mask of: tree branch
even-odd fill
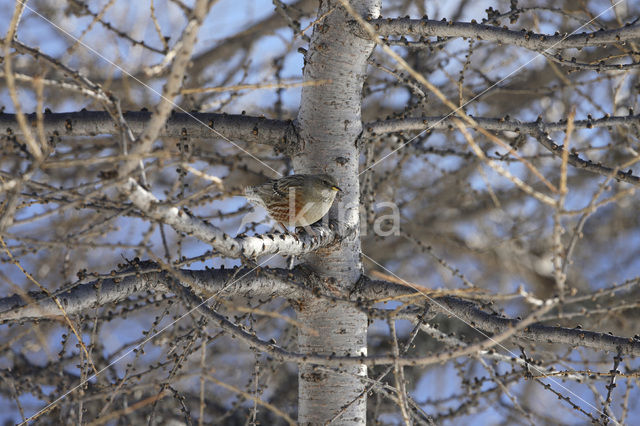
[[[595,163],[589,160],[583,160],[575,153],[569,153],[568,158],[568,163],[574,167],[579,168],[597,174],[609,177],[632,184],[636,186],[640,186],[640,177],[636,176],[632,174],[632,169],[625,171]],[[549,137],[548,133],[544,131],[544,127],[541,123],[539,128],[535,134],[536,140],[548,150],[560,158],[565,150],[563,146],[558,145]]]
[[[586,347],[594,349],[615,352],[619,350],[624,354],[635,356],[640,356],[640,340],[616,336],[579,329],[571,329],[563,327],[542,325],[537,323],[528,326],[517,333],[516,337],[538,342],[567,344],[572,347]],[[436,299],[451,312],[441,311],[449,316],[452,313],[472,326],[488,332],[499,333],[518,325],[518,320],[500,317],[483,312],[475,304],[453,297],[444,297]]]
[[[88,283],[78,285],[55,294],[64,306],[68,315],[77,314],[92,308],[123,300],[133,295],[150,291],[166,292],[170,290],[171,275],[153,262],[141,262],[128,269],[114,275],[105,276]],[[199,270],[181,270],[180,272],[189,278],[189,282],[199,294],[209,295],[216,293],[218,297],[241,296],[249,296],[261,298],[287,294],[294,296],[296,292],[294,285],[286,277],[293,272],[287,270],[262,268]],[[0,299],[0,321],[12,321],[61,316],[61,312],[53,300],[43,293],[18,294]]]
[[[134,294],[150,290],[163,291],[177,290],[172,282],[177,272],[188,283],[190,296],[181,291],[181,296],[193,304],[198,298],[194,291],[204,294],[215,294],[220,297],[239,296],[267,297],[276,296],[295,298],[309,292],[296,286],[295,281],[308,282],[302,270],[267,269],[185,270],[166,272],[152,262],[143,262],[138,265],[115,276],[110,275],[56,294],[63,303],[68,314],[76,314],[88,309],[124,299]],[[583,330],[533,323],[515,332],[514,337],[542,343],[566,344],[572,347],[586,347],[591,349],[615,352],[620,351],[622,355],[640,356],[640,340]],[[485,313],[473,303],[456,297],[445,296],[429,299],[430,308],[449,316],[455,316],[471,327],[498,335],[520,327],[521,321]],[[59,309],[52,300],[41,293],[26,295],[14,295],[0,299],[0,321],[13,321],[60,316]],[[373,280],[363,277],[361,286],[353,290],[351,297],[371,301],[394,296],[418,296],[423,301],[425,296],[410,288],[381,280]],[[356,357],[336,357],[330,358],[350,364],[363,362],[369,365],[393,364],[396,360],[390,356],[375,356],[367,359]],[[431,356],[404,359],[400,365],[424,365],[436,362],[441,357]],[[301,362],[303,355],[280,352],[281,360]],[[201,312],[218,322],[225,318],[216,313],[203,308]],[[418,317],[423,311],[422,307],[415,315],[414,321],[418,321]],[[272,345],[263,341],[264,347],[270,350]],[[325,357],[318,356],[312,359],[328,361]],[[253,335],[251,344],[256,344]],[[236,327],[229,323],[228,327]]]
[[[295,152],[299,147],[299,140],[296,128],[291,120],[278,120],[242,115],[207,113],[173,113],[159,135],[171,137],[190,137],[207,139],[215,136],[202,122],[229,139],[242,140],[246,142],[274,146],[276,150],[289,153]],[[117,125],[106,111],[82,111],[69,113],[49,113],[44,115],[44,128],[47,136],[93,136],[103,134],[116,134],[118,130]],[[484,129],[496,131],[507,131],[529,133],[535,136],[536,140],[556,156],[560,156],[562,149],[540,134],[540,125],[547,131],[564,131],[566,127],[566,119],[551,123],[525,122],[509,118],[492,118],[474,117],[475,121]],[[382,134],[432,129],[445,130],[453,128],[453,117],[432,116],[378,121],[364,124],[363,140]],[[605,116],[598,119],[576,120],[573,125],[577,129],[586,129],[616,126],[640,126],[640,114],[624,116]],[[134,133],[142,132],[152,114],[147,111],[132,111],[122,114]],[[612,168],[581,159],[572,153],[568,162],[573,166],[594,173],[607,176],[613,172]],[[4,129],[5,136],[22,135],[15,114],[0,114],[0,129]],[[615,178],[640,187],[640,177],[618,170]],[[35,123],[36,113],[24,115],[30,123]]]
[[[193,57],[190,72],[193,75],[198,75],[203,72],[206,67],[219,60],[228,61],[233,55],[237,55],[239,50],[251,48],[255,42],[261,39],[261,37],[274,33],[278,29],[286,25],[287,21],[283,18],[281,14],[275,12],[262,20],[253,24],[244,30],[225,39],[215,46],[198,54]],[[298,0],[297,2],[288,5],[287,10],[293,19],[298,19],[311,14],[317,10],[317,0]]]
[[[376,135],[407,131],[418,131],[430,129],[446,130],[454,128],[454,117],[430,116],[411,118],[395,119],[365,123],[362,138],[368,138]],[[509,117],[495,118],[473,117],[480,127],[488,130],[499,131],[509,131],[535,134],[539,129],[540,121],[524,122]],[[640,126],[640,114],[624,116],[606,116],[598,119],[574,120],[574,129],[586,129],[614,126]],[[561,120],[556,122],[542,124],[546,131],[565,131],[567,126],[567,120]]]
[[[460,37],[510,44],[526,48],[535,51],[542,51],[548,49],[582,48],[590,46],[599,46],[626,42],[640,38],[640,25],[636,24],[614,29],[568,35],[558,34],[551,35],[535,33],[531,31],[517,31],[495,26],[480,24],[473,22],[455,22],[443,20],[439,21],[426,19],[392,18],[381,18],[369,20],[379,36],[411,36]],[[363,37],[369,36],[354,23],[354,32]]]
[[[230,139],[273,146],[282,151],[292,151],[298,144],[297,132],[291,120],[278,120],[235,114],[197,113],[179,113],[173,112],[160,131],[159,136],[174,137],[188,137],[212,139],[219,138],[211,129]],[[45,113],[44,118],[44,130],[48,136],[90,136],[119,133],[118,127],[109,114],[103,111],[82,111],[66,113]],[[151,118],[151,111],[131,111],[122,114],[134,133],[141,134]],[[0,127],[5,135],[21,135],[22,131],[18,125],[15,114],[0,114]],[[35,123],[36,113],[24,115],[30,123]]]
[[[222,255],[235,258],[245,257],[252,258],[267,254],[300,255],[314,251],[319,248],[327,246],[337,240],[338,235],[331,227],[321,226],[312,227],[314,235],[304,234],[272,234],[255,236],[231,237],[216,226],[190,215],[185,211],[172,206],[163,205],[153,194],[140,186],[134,179],[130,178],[122,187],[122,191],[144,215],[158,221],[172,226],[175,230],[197,238],[209,244]]]
[[[565,131],[567,124],[566,120],[545,124],[540,121],[532,122],[521,122],[507,117],[502,119],[473,117],[480,127],[487,130],[529,133],[545,148],[558,157],[562,156],[563,148],[553,142],[544,131]],[[442,118],[438,117],[421,117],[375,122],[367,124],[361,138],[367,138],[378,134],[436,129],[440,130],[453,128],[455,117]],[[577,153],[570,153],[568,163],[574,167],[596,174],[613,177],[617,179],[640,187],[640,177],[633,175],[631,170],[625,171],[619,170],[588,160],[581,159]],[[640,126],[640,115],[630,115],[628,116],[607,116],[597,119],[578,120],[574,122],[574,128],[578,129],[614,126]]]
[[[199,30],[203,23],[211,4],[204,0],[196,0],[192,10],[192,14],[176,45],[176,54],[162,91],[160,101],[154,106],[152,114],[142,133],[136,139],[136,143],[132,148],[131,153],[136,155],[145,154],[150,151],[152,145],[165,125],[168,118],[172,111],[175,104],[173,100],[179,93],[197,38]],[[143,166],[142,162],[134,157],[120,166],[118,172],[120,176],[126,176],[139,166]]]
[[[554,326],[548,326],[536,323],[528,326],[516,333],[515,337],[522,338],[537,342],[566,344],[575,347],[587,347],[592,349],[616,352],[620,350],[625,354],[640,356],[640,340],[577,329]],[[430,307],[448,316],[454,316],[463,321],[471,327],[492,333],[502,333],[519,325],[520,320],[500,317],[486,313],[480,309],[473,303],[456,297],[444,296],[445,297],[429,298]],[[421,295],[408,287],[380,280],[367,280],[365,287],[370,296],[376,295],[375,299],[403,295]]]

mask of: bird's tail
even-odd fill
[[[247,199],[254,204],[256,204],[264,207],[264,203],[262,199],[257,193],[254,187],[246,187],[244,190],[244,194]]]

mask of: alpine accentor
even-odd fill
[[[245,195],[251,202],[265,208],[271,217],[284,227],[289,226],[299,227],[311,225],[321,219],[329,210],[337,193],[341,191],[333,177],[326,174],[313,175],[309,174],[295,174],[278,179],[270,180],[262,184],[245,188]]]

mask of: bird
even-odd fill
[[[270,216],[286,230],[288,226],[299,227],[308,226],[322,219],[331,207],[338,192],[342,192],[341,188],[337,186],[336,180],[328,174],[294,174],[282,178],[269,180],[261,184],[245,188],[244,192],[247,199],[253,204],[265,208]]]

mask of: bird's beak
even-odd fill
[[[331,189],[338,192],[342,192],[342,191],[339,187],[335,186],[332,186]]]

